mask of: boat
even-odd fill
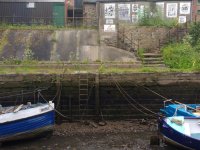
[[[164,101],[164,108],[160,109],[160,111],[164,116],[168,117],[177,116],[181,116],[196,117],[200,117],[200,104],[184,104],[176,101],[172,104],[170,104],[166,105],[167,102],[171,102],[173,100],[168,100]]]
[[[0,143],[8,141],[19,140],[36,137],[44,133],[48,133],[53,131],[55,119],[54,107],[54,103],[50,101],[50,102],[46,103],[42,103],[32,104],[29,102],[25,105],[22,104],[17,106],[3,107],[0,104]]]
[[[200,150],[200,118],[196,117],[174,116],[176,117],[171,117],[159,118],[159,127],[161,138],[162,138],[164,142],[175,145],[175,146],[186,149],[199,150]]]

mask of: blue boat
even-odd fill
[[[188,117],[181,116],[177,116],[173,117],[159,118],[159,128],[161,136],[164,142],[172,144],[177,146],[181,148],[197,150],[200,150],[200,118],[196,117]]]
[[[183,104],[179,102],[175,101],[176,104],[172,104],[166,105],[166,102],[168,102],[172,100],[167,100],[165,101],[164,102],[164,108],[159,110],[161,111],[160,112],[166,116],[166,117],[177,116],[181,116],[196,117],[200,117],[200,104]]]
[[[35,137],[45,132],[49,132],[53,131],[55,119],[54,108],[54,103],[50,102],[49,103],[41,104],[43,103],[33,104],[29,103],[26,105],[20,105],[16,107],[13,106],[9,107],[0,107],[0,142],[2,142],[14,140],[18,140]]]

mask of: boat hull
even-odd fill
[[[162,137],[164,141],[170,144],[172,144],[179,147],[183,148],[188,149],[200,150],[200,140],[195,139],[188,136],[177,131],[171,127],[166,123],[164,119],[159,119],[159,130]]]
[[[27,138],[31,138],[39,135],[45,132],[49,132],[53,130],[55,120],[54,118],[55,115],[53,110],[52,110],[36,116],[34,116],[27,118],[22,119],[9,122],[1,123],[0,126],[0,142],[8,141],[13,140],[18,140]]]

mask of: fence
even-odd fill
[[[69,17],[65,18],[61,17],[34,17],[16,16],[0,16],[0,24],[4,24],[19,25],[49,25],[63,27],[96,27],[98,26],[98,22],[96,17],[91,18],[81,17]]]

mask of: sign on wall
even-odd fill
[[[113,24],[114,23],[113,19],[106,19],[106,24]]]
[[[132,21],[133,23],[137,23],[138,21],[138,17],[139,5],[137,4],[132,4]]]
[[[186,23],[186,16],[179,16],[179,23]]]
[[[130,20],[130,4],[118,4],[118,13],[119,17],[118,15],[119,19],[120,20]]]
[[[109,4],[105,4],[104,7],[104,12],[105,18],[115,18],[115,3],[107,3]]]
[[[35,3],[27,3],[27,8],[35,8]]]
[[[116,26],[114,25],[104,25],[104,32],[115,32],[116,30]]]
[[[170,18],[174,18],[177,17],[177,3],[167,3],[166,13],[166,17]]]
[[[183,2],[185,3],[180,3],[180,14],[190,14],[190,10],[191,4],[190,2]]]

